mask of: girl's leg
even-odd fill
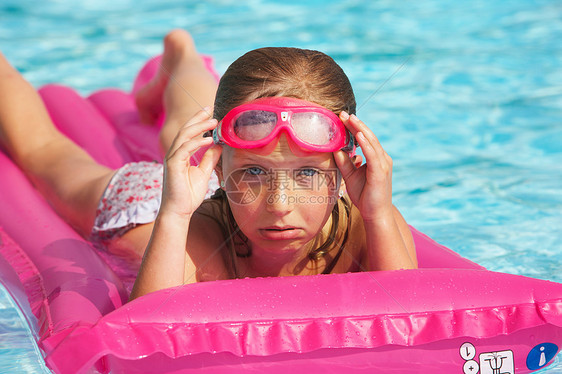
[[[160,68],[153,80],[137,93],[136,100],[141,119],[146,122],[154,122],[163,106],[166,113],[166,119],[160,134],[160,141],[163,151],[167,151],[180,127],[184,124],[197,112],[206,106],[212,107],[217,87],[217,83],[214,76],[206,69],[204,62],[198,54],[191,36],[185,30],[172,30],[164,39],[164,51]]]
[[[86,152],[57,130],[51,120],[41,99],[33,87],[13,68],[0,52],[0,141],[0,148],[7,152],[59,214],[64,219],[86,238],[90,235],[99,201],[114,171],[97,163]],[[176,29],[166,36],[162,66],[156,77],[137,96],[139,111],[146,116],[154,111],[154,103],[163,103],[167,116],[160,138],[163,149],[168,149],[178,129],[202,107],[212,106],[217,85],[215,79],[206,69],[194,46],[191,38],[187,32]],[[152,224],[141,225],[125,234],[116,245],[120,247],[132,247],[136,253],[142,254],[150,235]]]
[[[99,200],[114,171],[97,163],[82,149],[58,131],[51,120],[41,99],[35,90],[8,62],[0,53],[0,128],[0,148],[6,151],[58,213],[64,219],[85,237],[89,236],[92,228]]]
[[[203,107],[213,105],[217,84],[215,77],[206,68],[204,62],[198,54],[191,37],[185,30],[172,30],[164,39],[164,50],[159,70],[153,79],[136,94],[136,103],[142,121],[146,123],[154,123],[162,111],[166,111],[166,119],[160,134],[160,142],[163,153],[167,151],[181,126]],[[142,257],[153,229],[154,223],[137,226],[109,244],[112,252],[125,253],[132,251]]]

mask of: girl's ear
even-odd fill
[[[341,197],[345,194],[346,188],[346,184],[342,177],[340,184],[340,186],[338,192],[338,196]]]

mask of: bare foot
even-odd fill
[[[158,71],[151,81],[138,91],[135,97],[136,104],[140,115],[141,122],[149,124],[154,124],[163,110],[164,102],[164,93],[170,79],[175,85],[177,81],[176,75],[179,74],[179,70],[193,64],[204,66],[203,61],[197,53],[193,40],[189,33],[184,30],[176,29],[167,34],[164,40],[164,50]]]

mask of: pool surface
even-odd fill
[[[294,46],[321,50],[332,56],[346,71],[355,87],[360,117],[370,126],[394,161],[394,201],[409,223],[442,243],[491,270],[562,282],[562,43],[562,3],[557,0],[496,2],[481,1],[459,2],[440,0],[419,2],[314,1],[205,1],[83,1],[79,7],[70,0],[47,2],[4,0],[0,6],[0,47],[3,53],[36,87],[53,81],[74,87],[85,94],[107,86],[130,89],[132,79],[147,58],[161,51],[161,39],[172,27],[190,30],[201,52],[215,56],[217,69],[222,72],[234,59],[250,49],[263,46]],[[0,291],[0,372],[40,372],[44,370],[30,334],[8,295]],[[555,364],[541,372],[562,373],[560,354]]]

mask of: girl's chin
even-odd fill
[[[304,248],[307,241],[305,240],[270,240],[260,237],[259,239],[254,241],[250,240],[252,248],[252,253],[257,255],[257,252],[273,256],[276,255],[288,255],[295,254],[299,252]]]

